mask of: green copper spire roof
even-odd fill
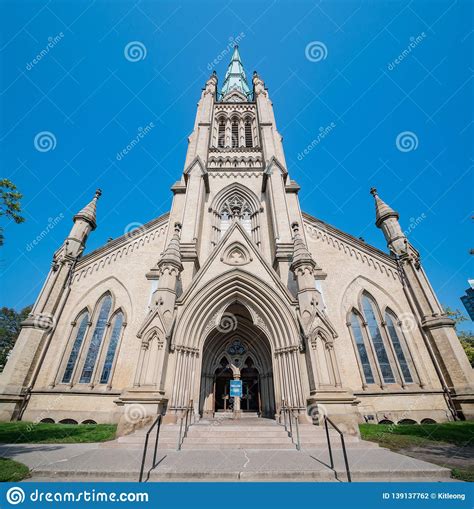
[[[234,90],[236,90],[244,94],[248,99],[251,95],[246,76],[240,57],[237,44],[234,48],[233,54],[227,70],[221,92],[222,97],[223,97]]]

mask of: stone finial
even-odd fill
[[[293,233],[294,247],[292,265],[293,270],[302,264],[310,264],[313,268],[317,266],[316,265],[303,239],[300,234],[298,222],[293,222],[291,226]]]
[[[91,225],[93,231],[97,227],[96,220],[96,204],[102,193],[101,189],[97,189],[93,198],[85,207],[74,216],[73,220],[75,221],[79,220],[83,220],[87,222]]]
[[[370,188],[370,192],[373,196],[375,200],[376,214],[376,226],[380,228],[383,222],[388,218],[393,217],[398,220],[399,216],[398,212],[394,210],[382,200],[381,200],[375,187]]]
[[[172,265],[182,271],[181,255],[180,248],[180,238],[181,230],[182,226],[180,222],[174,222],[174,231],[173,235],[170,240],[158,263],[158,266],[168,265]]]

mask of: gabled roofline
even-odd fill
[[[137,237],[142,235],[152,230],[161,223],[166,222],[169,218],[169,212],[168,212],[146,223],[142,227],[138,228],[141,232],[135,236],[130,233],[125,234],[113,240],[94,250],[80,258],[76,266],[76,270],[86,264],[93,258],[99,255],[105,254],[118,248],[132,241]]]
[[[362,250],[375,256],[381,258],[392,266],[396,268],[397,266],[395,259],[390,255],[379,249],[333,226],[305,212],[302,212],[303,219],[313,223],[317,223],[323,226],[326,230],[340,239],[353,244]]]

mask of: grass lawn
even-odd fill
[[[430,447],[453,445],[459,447],[470,445],[474,447],[474,422],[463,422],[423,425],[396,425],[360,424],[361,437],[366,440],[377,442],[380,446],[389,448],[394,451],[401,451],[405,450],[408,455],[411,447],[422,447],[429,451]],[[451,468],[453,477],[463,481],[474,482],[474,461],[472,465],[465,465],[469,468],[460,468],[450,461],[449,452],[446,456],[440,456],[439,465]]]
[[[74,443],[101,442],[111,440],[115,438],[116,425],[106,424],[94,424],[80,425],[37,423],[19,421],[17,422],[4,422],[0,423],[0,443]]]
[[[360,424],[361,437],[366,440],[374,441],[385,447],[396,450],[402,448],[427,444],[431,441],[448,443],[463,446],[469,444],[474,446],[474,422],[462,421],[464,422],[454,422],[439,424],[417,425],[398,425]]]
[[[5,458],[0,458],[0,482],[17,482],[29,476],[29,468],[25,465],[21,463]]]

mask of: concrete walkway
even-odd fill
[[[159,450],[155,468],[151,468],[153,452],[150,447],[146,469],[149,481],[303,481],[336,482],[345,480],[345,471],[341,449],[335,449],[336,472],[328,467],[328,452],[324,449],[305,449],[299,452],[295,450],[247,449],[205,450]],[[18,444],[14,445],[0,445],[0,456],[8,457],[26,464],[32,471],[32,481],[79,481],[83,480],[106,481],[138,481],[142,452],[139,448],[115,447],[107,448],[100,444]],[[450,471],[432,464],[370,445],[367,449],[359,447],[347,450],[353,481],[450,481]]]

